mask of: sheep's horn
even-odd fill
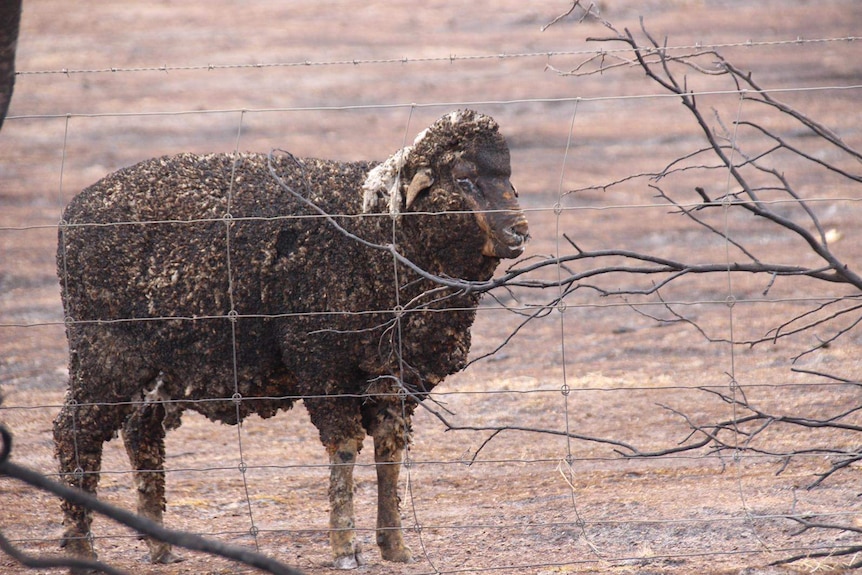
[[[415,174],[410,183],[407,190],[406,201],[406,205],[405,209],[409,209],[412,204],[420,193],[430,187],[433,183],[434,179],[430,168],[425,168],[420,170]]]

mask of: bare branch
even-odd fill
[[[471,459],[474,462],[478,454],[490,441],[504,431],[534,433],[557,436],[583,441],[610,445],[622,449],[632,457],[641,455],[640,451],[630,444],[618,440],[596,437],[558,430],[514,425],[496,426],[470,425],[459,425],[451,422],[439,412],[430,408],[424,404],[420,404],[443,423],[447,431],[462,431],[493,432],[490,436],[483,442]]]
[[[580,0],[574,0],[572,6],[564,13],[560,15],[555,18],[549,23],[541,27],[541,31],[543,32],[553,25],[571,14],[580,4]],[[581,23],[587,16],[593,8],[592,3],[589,8],[583,11],[584,13],[579,20]]]
[[[277,575],[302,575],[301,571],[289,567],[275,560],[247,549],[216,542],[188,532],[170,530],[148,519],[106,503],[88,493],[51,480],[41,474],[11,462],[8,457],[11,450],[12,440],[11,434],[1,425],[0,434],[3,440],[3,453],[0,453],[0,474],[17,479],[44,491],[57,495],[66,500],[93,510],[142,533],[187,549],[213,554],[241,562]],[[50,558],[37,560],[14,550],[1,547],[8,553],[25,564],[36,562],[38,567],[65,567],[95,569],[114,575],[121,575],[122,572],[101,563],[70,558]]]
[[[622,296],[633,311],[658,322],[686,325],[711,342],[756,345],[827,329],[828,336],[814,335],[819,342],[791,359],[794,363],[806,355],[829,346],[862,325],[862,277],[832,251],[827,234],[814,209],[780,169],[769,164],[783,153],[808,164],[813,172],[826,174],[854,185],[862,181],[862,175],[821,154],[809,152],[760,118],[740,118],[743,103],[752,103],[797,125],[843,158],[862,162],[862,154],[824,125],[777,99],[753,80],[751,73],[741,71],[714,50],[669,54],[667,40],[659,41],[641,21],[637,35],[627,28],[621,32],[603,21],[613,36],[587,38],[588,42],[621,44],[628,50],[598,51],[567,72],[550,68],[562,76],[585,76],[635,68],[662,89],[677,96],[707,144],[666,164],[663,170],[621,176],[608,183],[571,190],[567,194],[593,190],[604,191],[643,180],[661,199],[698,228],[715,235],[741,255],[744,261],[690,261],[620,249],[588,249],[564,236],[574,250],[511,270],[506,282],[517,287],[563,290],[556,303],[581,288],[592,289],[601,296]],[[862,432],[858,420],[862,407],[854,396],[849,404],[838,402],[830,415],[773,412],[751,404],[740,386],[732,381],[732,394],[702,387],[702,391],[733,407],[734,418],[702,424],[678,409],[661,405],[684,422],[689,431],[675,446],[643,452],[630,446],[616,452],[625,457],[656,457],[703,450],[713,454],[727,450],[779,457],[782,471],[797,457],[808,453],[829,456],[830,464],[808,488],[814,488],[836,473],[862,461],[862,446],[847,447],[842,434],[841,447],[811,445],[791,449],[771,448],[767,439],[787,428],[856,434]],[[768,274],[764,297],[779,278],[806,277],[852,288],[846,296],[832,296],[789,319],[777,320],[763,337],[741,342],[712,336],[696,321],[680,313],[661,296],[663,288],[691,274]],[[801,243],[818,261],[811,266],[775,264],[710,220],[716,209],[752,214],[770,234]],[[709,122],[685,73],[692,71],[698,75],[725,76],[738,96],[737,116],[732,124],[725,124],[717,110]],[[669,184],[659,183],[680,173],[727,171],[727,188],[717,194],[703,185],[695,185],[692,199],[683,198]],[[862,546],[848,546],[842,549],[800,555],[776,562],[781,565],[809,557],[824,557],[862,553]],[[862,533],[862,529],[789,517],[808,529],[830,529]],[[793,372],[814,374],[858,390],[861,384],[857,380],[791,367]],[[666,316],[646,312],[634,296],[653,296],[663,306]],[[566,274],[555,281],[532,277],[545,266],[565,266]],[[740,136],[753,135],[767,146],[755,152],[745,149]],[[590,283],[604,277],[613,277],[612,288]],[[774,209],[775,205],[792,205],[799,209],[791,211]],[[649,285],[638,284],[637,277],[650,277]],[[862,561],[854,561],[852,567],[862,567]],[[586,265],[587,269],[576,268],[575,263]]]
[[[813,131],[817,136],[834,145],[858,160],[862,161],[862,153],[849,146],[831,130],[813,119],[782,102],[776,100],[764,89],[753,80],[751,73],[744,73],[733,65],[716,54],[721,60],[721,65],[739,79],[754,89],[759,98],[752,98],[750,93],[745,95],[750,99],[764,103],[777,109],[783,113],[795,119]]]
[[[862,545],[852,545],[841,549],[831,549],[823,551],[809,552],[789,557],[769,563],[771,565],[783,565],[810,558],[814,558],[837,557],[862,553]],[[804,518],[795,516],[790,516],[786,518],[801,524],[802,528],[797,533],[797,535],[802,533],[810,529],[820,529],[846,531],[858,533],[862,533],[862,529],[853,526],[814,522]],[[862,566],[862,559],[853,561],[846,567],[849,569],[856,569]]]

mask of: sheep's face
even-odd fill
[[[479,226],[486,236],[486,241],[483,247],[483,255],[498,258],[515,258],[522,254],[529,236],[526,218],[517,201],[517,192],[510,181],[511,173],[508,150],[503,142],[502,145],[481,148],[472,153],[461,154],[452,161],[448,174],[455,186],[459,188],[474,215]]]

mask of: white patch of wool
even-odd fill
[[[363,194],[362,213],[370,213],[376,211],[383,201],[388,203],[390,214],[395,215],[399,213],[403,195],[400,176],[402,169],[407,162],[412,149],[420,144],[434,127],[446,121],[453,125],[465,120],[464,111],[456,110],[442,117],[432,126],[421,131],[415,138],[412,145],[401,149],[381,164],[369,171],[362,186]]]
[[[148,390],[146,389],[143,390],[143,399],[145,404],[150,403],[154,403],[167,400],[171,398],[163,388],[164,382],[163,374],[161,372],[155,381],[155,383],[152,388]]]
[[[413,147],[417,146],[426,136],[428,133],[430,129],[430,127],[423,130],[414,138]]]
[[[447,115],[449,121],[453,126],[462,120],[462,111],[456,110]]]
[[[409,157],[411,149],[409,146],[398,151],[385,161],[369,171],[362,186],[363,194],[363,213],[371,213],[384,201],[388,202],[390,214],[398,215],[402,198],[400,174]]]

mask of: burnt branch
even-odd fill
[[[690,432],[675,446],[651,451],[641,451],[631,448],[629,453],[617,452],[625,458],[652,458],[693,451],[708,447],[711,454],[728,451],[749,453],[779,458],[784,461],[782,472],[793,458],[805,455],[823,455],[833,458],[831,469],[817,475],[818,479],[806,487],[812,490],[834,473],[862,459],[862,446],[850,449],[835,448],[827,445],[787,450],[759,445],[757,441],[760,436],[779,427],[815,430],[836,430],[855,433],[862,433],[862,426],[852,422],[853,417],[862,411],[862,405],[857,405],[827,416],[809,416],[774,413],[760,408],[747,400],[741,388],[737,388],[737,394],[733,395],[714,389],[701,387],[700,390],[735,408],[736,416],[719,422],[699,423],[683,412],[667,405],[657,404],[662,408],[681,418],[688,427]]]
[[[642,452],[632,445],[623,441],[586,435],[560,430],[511,425],[499,426],[469,425],[461,425],[451,422],[441,413],[423,404],[420,404],[443,423],[447,431],[464,431],[491,432],[471,457],[471,463],[474,461],[483,448],[499,435],[504,432],[519,432],[558,436],[591,443],[598,443],[613,446],[615,452],[623,454],[627,457],[649,457],[648,453]]]
[[[617,176],[613,180],[569,190],[563,196],[631,187],[640,183],[669,208],[669,215],[684,217],[685,223],[724,244],[726,257],[710,260],[694,249],[676,257],[612,246],[601,249],[584,248],[564,233],[570,251],[520,263],[502,280],[511,288],[555,291],[543,308],[551,310],[580,289],[623,300],[636,313],[665,324],[678,324],[695,331],[711,343],[752,346],[813,335],[818,342],[790,358],[792,364],[845,338],[862,324],[862,276],[831,247],[837,237],[821,222],[813,197],[807,197],[782,168],[782,162],[804,166],[808,174],[845,185],[862,184],[862,155],[830,128],[776,98],[754,80],[751,73],[739,69],[714,49],[677,49],[650,33],[641,18],[639,30],[619,29],[602,18],[591,5],[589,15],[611,32],[608,36],[587,38],[587,42],[613,46],[613,50],[600,49],[565,71],[549,65],[545,68],[565,78],[637,71],[680,102],[704,143],[668,162],[661,169]],[[689,430],[676,445],[648,451],[630,445],[610,446],[624,458],[663,457],[688,452],[747,454],[774,458],[780,462],[779,474],[803,456],[819,456],[829,462],[807,487],[812,490],[839,472],[862,461],[862,440],[858,440],[862,407],[855,395],[861,383],[849,378],[792,367],[793,371],[825,378],[838,389],[848,390],[852,396],[829,407],[796,407],[789,413],[753,402],[730,373],[730,392],[700,387],[703,392],[732,408],[733,418],[705,422],[669,405],[659,406],[680,419]],[[774,318],[761,336],[752,338],[718,337],[663,296],[664,290],[695,274],[764,275],[763,297],[781,280],[785,283],[803,278],[848,288],[842,295],[827,294],[791,318]],[[765,234],[801,247],[797,261],[781,262],[742,235],[735,234],[727,225],[729,215],[746,217]],[[712,87],[726,77],[729,89],[708,90],[738,98],[732,121],[725,120],[721,111],[705,107],[695,85],[699,76],[709,76]],[[850,546],[787,558],[775,564],[794,562],[803,558],[862,554],[862,546]],[[726,174],[727,185],[717,192],[704,183],[675,187],[677,177],[713,179],[716,172]],[[823,529],[862,532],[856,527],[828,524],[791,516],[804,530]],[[789,432],[804,430],[807,444],[790,446],[775,439]],[[547,25],[555,25],[581,5],[574,1],[569,11]],[[479,450],[504,430],[494,428]],[[547,267],[564,273],[539,275]],[[661,312],[648,311],[644,304],[660,307]],[[811,152],[812,140],[820,149]],[[855,557],[852,567],[862,567]]]
[[[45,557],[35,557],[19,550],[0,532],[0,549],[23,566],[33,569],[53,569],[66,568],[94,573],[99,572],[111,575],[128,575],[126,571],[117,569],[100,561],[83,559],[65,556]]]
[[[856,556],[862,553],[862,545],[851,545],[838,549],[833,549],[796,555],[772,562],[770,565],[782,565],[791,563],[802,560],[814,558],[828,558],[854,555],[853,559],[847,567],[849,569],[857,569],[862,567],[862,559],[857,559]],[[862,534],[862,529],[851,526],[818,522],[812,521],[806,518],[791,516],[790,519],[800,524],[801,528],[797,531],[797,535],[809,530],[814,529],[836,530]]]
[[[541,27],[541,31],[545,31],[552,26],[572,14],[577,9],[580,7],[582,12],[578,22],[583,22],[586,18],[590,16],[595,6],[591,3],[589,7],[585,9],[579,5],[582,0],[574,0],[571,7],[567,11],[553,19],[551,22]]]
[[[86,507],[142,533],[187,549],[216,555],[254,567],[276,575],[302,575],[302,572],[251,550],[218,542],[187,532],[168,529],[146,518],[113,506],[83,491],[56,482],[39,473],[9,461],[13,436],[0,424],[0,435],[3,441],[3,450],[0,454],[0,474],[16,479],[36,488],[58,496],[66,500]],[[0,534],[0,548],[25,566],[44,568],[67,567],[77,569],[90,569],[114,575],[123,575],[124,572],[99,562],[69,557],[57,557],[35,558],[21,552]]]
[[[728,343],[727,339],[710,336],[692,320],[672,309],[662,298],[659,291],[692,274],[762,274],[766,279],[765,296],[779,279],[804,277],[849,287],[851,293],[814,306],[795,317],[779,322],[760,338],[729,342],[752,346],[804,334],[819,328],[837,325],[828,336],[795,357],[793,361],[828,346],[854,330],[862,320],[862,307],[851,302],[862,293],[862,277],[830,248],[830,235],[809,201],[772,162],[781,156],[810,165],[812,169],[852,183],[862,182],[862,173],[854,169],[862,155],[832,130],[798,110],[776,99],[746,72],[733,65],[714,49],[676,49],[652,35],[641,18],[639,30],[618,29],[590,6],[589,15],[612,33],[605,37],[587,37],[587,42],[615,45],[612,51],[601,50],[566,72],[553,70],[566,78],[636,69],[664,91],[678,98],[706,144],[671,161],[658,171],[625,175],[609,182],[570,190],[564,195],[607,190],[641,181],[677,214],[727,245],[730,259],[715,261],[670,258],[656,254],[620,249],[583,249],[565,235],[574,251],[519,266],[502,279],[507,285],[528,288],[561,290],[565,298],[583,287],[605,297],[652,297],[672,313],[673,321],[689,324],[711,341]],[[767,120],[736,117],[731,124],[723,120],[719,111],[703,107],[688,75],[727,78],[730,85],[725,94],[737,93],[740,110],[743,103],[761,106],[797,126],[787,129],[793,139],[771,127]],[[814,261],[808,265],[775,262],[721,226],[721,214],[750,214],[766,233],[804,246],[799,261]],[[678,190],[663,182],[674,176],[705,174],[719,170],[728,174],[728,188],[716,194],[703,184]],[[794,141],[799,134],[815,138],[835,153],[828,155],[812,153]],[[567,273],[555,280],[535,279],[536,273],[547,266],[563,268]],[[740,132],[758,139],[760,150],[746,150]],[[597,280],[612,277],[607,288]],[[584,8],[576,1],[569,12]],[[646,286],[636,279],[650,277]],[[576,272],[567,266],[578,263]]]

